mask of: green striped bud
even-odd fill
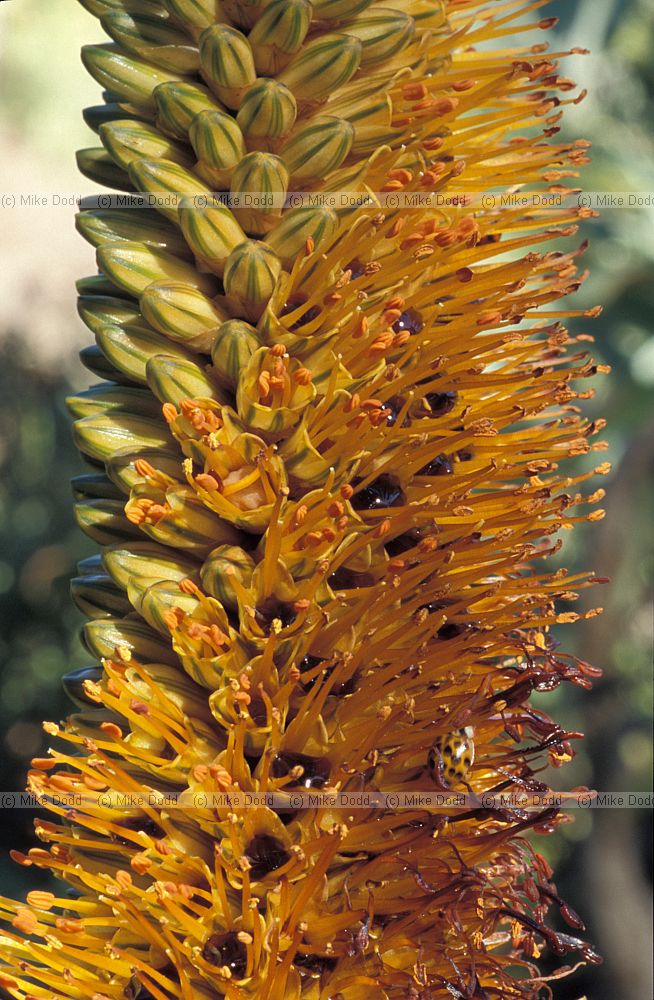
[[[279,76],[279,80],[288,86],[295,96],[301,107],[325,99],[336,90],[346,84],[357,70],[360,64],[362,47],[359,40],[348,35],[336,34],[327,34],[312,39],[292,60]]]
[[[273,79],[262,79],[255,82],[245,95],[237,116],[237,121],[248,141],[249,148],[265,150],[275,148],[281,139],[289,133],[295,122],[297,114],[297,105],[292,93],[286,86]]]
[[[351,152],[354,157],[373,154],[381,146],[395,141],[401,137],[402,133],[401,129],[391,127],[392,111],[392,104],[388,94],[364,94],[356,99],[346,95],[329,103],[329,109],[332,114],[341,117],[351,123],[354,129],[354,138]]]
[[[222,111],[222,107],[208,89],[200,85],[187,83],[165,83],[156,88],[153,95],[157,114],[156,125],[165,133],[178,138],[186,139],[191,125],[196,115],[205,110]]]
[[[180,283],[157,283],[149,286],[142,295],[140,302],[142,314],[150,325],[170,339],[179,343],[192,350],[209,353],[213,345],[217,331],[226,317],[213,301],[191,286]]]
[[[86,623],[83,627],[82,639],[88,651],[99,660],[115,656],[117,647],[128,651],[141,663],[167,663],[174,666],[178,663],[177,656],[171,648],[169,642],[165,642],[142,621],[136,618],[119,620],[111,619],[97,619]]]
[[[329,206],[311,207],[300,206],[285,213],[280,223],[268,234],[267,239],[269,245],[285,265],[290,265],[297,255],[305,250],[307,239],[311,239],[316,247],[333,236],[339,227],[338,215]]]
[[[195,267],[164,251],[139,243],[126,243],[102,245],[97,251],[98,266],[109,278],[116,285],[133,295],[139,296],[151,282],[174,281],[190,284],[206,294],[211,295],[216,293],[214,277],[200,274]]]
[[[135,387],[108,384],[104,383],[67,397],[65,403],[72,416],[77,418],[111,412],[118,411],[155,418],[160,415],[161,407],[149,392]]]
[[[354,137],[354,128],[351,123],[343,119],[330,116],[318,116],[300,126],[282,148],[281,153],[292,177],[302,181],[314,178],[322,179],[341,165],[350,152]]]
[[[146,289],[141,298],[141,312],[150,325],[171,339],[191,349],[209,354],[215,340],[216,332],[225,318],[225,314],[209,299],[195,288],[177,281],[151,285]]]
[[[163,403],[169,402],[176,406],[184,399],[211,398],[226,405],[229,401],[228,395],[218,387],[211,377],[212,368],[208,365],[206,370],[191,361],[161,355],[151,358],[146,365],[146,373],[149,387],[156,398]]]
[[[195,29],[194,33],[198,33],[225,18],[220,0],[164,0],[166,6],[170,13],[190,30]]]
[[[92,296],[83,295],[78,298],[78,312],[83,322],[94,333],[98,333],[105,325],[115,325],[119,326],[137,322],[141,318],[138,308],[125,300],[108,296]]]
[[[76,160],[79,171],[87,178],[100,186],[128,192],[133,191],[133,186],[127,173],[118,166],[104,148],[100,147],[79,150],[76,154]]]
[[[104,618],[108,615],[121,616],[131,613],[131,607],[123,592],[116,586],[107,574],[98,574],[91,576],[86,576],[73,578],[70,583],[71,596],[75,604],[82,613],[90,618]]]
[[[247,234],[262,235],[271,229],[280,218],[288,187],[288,172],[283,160],[274,154],[262,152],[252,152],[242,159],[232,174],[230,189],[233,201],[233,213]]]
[[[147,209],[96,209],[79,212],[75,219],[76,229],[94,248],[106,243],[137,242],[163,250],[180,257],[189,257],[190,251],[179,230],[162,218],[160,214]]]
[[[107,276],[100,273],[78,279],[75,283],[76,288],[79,294],[88,297],[94,297],[98,296],[119,298],[133,306],[132,296],[123,289],[119,288],[115,283],[111,282]]]
[[[136,538],[141,537],[139,529],[128,521],[124,513],[125,500],[94,500],[88,499],[75,504],[74,509],[75,520],[80,529],[95,542],[101,545],[112,544],[130,538]]]
[[[82,47],[82,60],[90,75],[101,85],[106,87],[120,100],[129,102],[149,108],[154,107],[153,91],[159,84],[181,79],[178,75],[156,67],[141,59],[126,55],[114,44],[88,45]]]
[[[222,112],[212,111],[204,111],[195,117],[189,129],[189,138],[197,157],[201,164],[203,176],[206,180],[218,187],[228,184],[233,169],[247,152],[241,129],[232,116]]]
[[[233,250],[226,264],[223,279],[227,299],[233,309],[254,323],[258,321],[274,291],[281,269],[281,264],[277,256],[265,243],[254,240],[247,240]]]
[[[125,327],[111,326],[105,327],[96,334],[98,344],[111,363],[137,384],[147,384],[146,366],[150,358],[160,355],[165,355],[183,360],[192,360],[192,355],[182,347],[145,326],[131,325]]]
[[[373,0],[312,0],[312,5],[316,19],[323,20],[341,20],[345,18],[350,18],[359,13],[367,9],[372,4]]]
[[[198,565],[192,560],[180,554],[170,551],[155,543],[147,541],[140,541],[126,544],[113,545],[102,554],[102,561],[106,570],[117,586],[125,590],[132,577],[145,581],[168,580],[177,582],[195,575]]]
[[[107,472],[112,481],[125,493],[130,493],[132,489],[143,484],[143,476],[136,466],[138,459],[148,462],[173,480],[178,479],[182,474],[179,451],[158,449],[156,450],[144,450],[140,452],[126,455],[116,455],[105,463]],[[139,528],[138,537],[142,538]]]
[[[164,136],[154,127],[145,123],[123,120],[100,126],[100,137],[105,148],[118,165],[126,170],[134,160],[144,159],[151,160],[162,158],[183,165],[192,166],[193,160],[186,147]]]
[[[89,473],[73,477],[71,484],[73,495],[76,500],[91,499],[108,499],[119,500],[123,495],[122,491],[103,473]]]
[[[257,78],[251,49],[247,39],[240,31],[223,24],[217,24],[204,31],[200,39],[200,57],[203,74],[221,101],[230,109],[238,109],[244,93]]]
[[[218,329],[212,351],[212,360],[216,376],[223,386],[233,390],[238,382],[240,373],[247,365],[253,354],[259,349],[261,345],[254,327],[240,320],[229,320]]]
[[[243,242],[245,235],[231,211],[219,201],[212,200],[205,206],[197,206],[199,198],[182,201],[179,211],[179,221],[185,238],[199,262],[216,274],[222,275],[226,261],[234,247]]]
[[[146,60],[155,66],[180,74],[193,74],[199,71],[199,54],[196,46],[190,43],[188,36],[173,27],[161,17],[137,15],[131,13],[115,11],[107,14],[101,18],[101,24],[109,36],[129,52]]]
[[[115,381],[121,384],[130,384],[131,380],[112,365],[98,346],[94,344],[82,349],[79,353],[79,357],[81,364],[94,375],[102,379]]]
[[[255,563],[251,555],[238,546],[223,545],[213,550],[202,566],[200,574],[203,588],[206,592],[218,600],[225,607],[235,611],[238,607],[238,602],[232,581],[235,577],[247,590],[250,585]]]
[[[162,0],[79,0],[80,4],[94,16],[101,17],[113,11],[123,12],[127,6],[131,12],[146,15],[166,17],[166,11]]]
[[[271,1],[272,0],[222,0],[221,6],[224,12],[225,18],[246,32],[250,31]]]
[[[184,196],[206,196],[210,194],[210,189],[192,173],[175,163],[163,160],[134,160],[129,169],[129,175],[137,191],[148,192],[148,203],[172,221],[177,223],[180,202]]]
[[[409,45],[415,35],[415,21],[410,15],[398,10],[384,8],[376,10],[368,11],[340,26],[344,32],[359,39],[362,45],[361,66],[367,68],[378,65],[389,60]]]
[[[93,131],[98,133],[101,125],[120,120],[146,121],[151,119],[147,112],[142,113],[136,110],[130,111],[126,110],[128,106],[120,104],[116,102],[107,103],[88,107],[83,110],[83,119],[87,126]]]
[[[130,453],[145,448],[164,448],[171,443],[166,426],[161,421],[129,414],[121,415],[114,413],[107,415],[85,417],[73,423],[73,435],[76,445],[83,454],[101,461],[117,453]]]
[[[289,60],[301,47],[307,34],[311,21],[312,6],[307,0],[275,0],[266,8],[250,32],[248,39],[253,55],[256,70],[261,75],[274,76],[287,64]]]
[[[131,604],[152,628],[169,639],[170,631],[164,619],[166,612],[179,608],[187,614],[191,614],[197,609],[198,603],[197,598],[180,590],[179,586],[171,582],[159,581],[145,586],[141,583],[136,581],[130,581],[128,593]]]

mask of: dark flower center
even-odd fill
[[[293,963],[300,971],[301,975],[309,976],[313,978],[317,978],[326,971],[330,971],[334,969],[336,965],[336,959],[332,957],[323,956],[312,954],[302,954],[298,952],[293,959]]]
[[[307,324],[317,317],[320,311],[318,306],[314,305],[301,314],[299,318],[291,325],[290,330],[294,331]],[[300,296],[291,296],[285,303],[279,315],[283,316],[295,311],[305,300]]]
[[[424,534],[424,529],[416,527],[384,543],[388,554],[392,557],[397,556],[415,547]]]
[[[262,630],[267,634],[270,632],[273,622],[276,620],[281,621],[282,627],[286,627],[292,623],[298,615],[291,605],[284,603],[273,598],[269,598],[256,607],[254,616],[257,623]]]
[[[300,753],[288,751],[283,751],[276,754],[272,761],[271,770],[272,776],[276,778],[286,777],[295,768],[299,766],[303,769],[303,774],[292,784],[296,787],[320,788],[327,784],[332,767],[326,758],[318,758]]]
[[[157,840],[162,839],[165,835],[165,831],[153,820],[144,814],[130,817],[121,822],[121,828],[135,832],[143,832],[152,838]],[[125,846],[135,846],[134,841],[119,835],[114,835],[114,839],[119,843]]]
[[[220,968],[226,966],[230,971],[235,979],[243,979],[247,966],[247,952],[244,944],[238,940],[235,932],[220,934],[214,934],[207,938],[202,948],[202,956],[206,962]]]
[[[252,879],[259,880],[275,870],[281,867],[289,861],[290,855],[279,840],[270,835],[262,834],[252,839],[246,847],[245,854],[250,864],[250,875]]]
[[[374,586],[374,578],[371,573],[357,572],[342,566],[328,577],[328,583],[333,590],[346,590]]]
[[[355,280],[365,274],[366,264],[358,258],[355,258],[345,266],[344,270],[349,270],[351,273],[351,280]]]
[[[430,406],[431,412],[431,416],[436,417],[442,416],[450,412],[456,404],[458,396],[457,391],[445,391],[443,392],[433,392],[427,393],[424,397]]]
[[[357,510],[375,510],[405,504],[405,496],[396,478],[389,475],[383,474],[376,479],[354,496],[351,501],[353,507]]]
[[[451,474],[453,471],[453,465],[449,458],[444,454],[439,454],[419,470],[417,474],[423,476],[439,476]]]
[[[413,335],[420,333],[424,325],[421,314],[413,308],[409,308],[402,313],[392,326],[394,332],[399,333],[406,330]]]

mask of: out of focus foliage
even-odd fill
[[[592,275],[576,296],[579,309],[602,301],[603,315],[575,328],[594,335],[593,356],[613,367],[612,377],[597,382],[597,396],[587,404],[591,415],[608,419],[608,453],[614,472],[600,484],[607,489],[607,520],[566,537],[565,564],[612,576],[612,586],[584,594],[585,606],[606,605],[604,617],[560,631],[562,644],[605,669],[605,679],[591,692],[548,694],[541,705],[570,729],[590,733],[571,765],[554,782],[619,790],[648,789],[651,776],[651,545],[654,455],[654,339],[650,322],[654,309],[654,127],[648,111],[654,104],[654,10],[647,0],[563,0],[551,6],[560,16],[559,47],[583,44],[593,50],[593,56],[568,59],[562,71],[590,87],[590,99],[568,110],[565,130],[593,141],[592,165],[583,172],[586,190],[633,191],[650,200],[637,209],[608,210],[584,228],[592,243],[586,257]],[[69,480],[82,466],[72,446],[63,405],[73,349],[62,348],[60,365],[43,370],[27,330],[0,331],[0,586],[1,620],[0,730],[5,768],[4,789],[21,789],[28,759],[43,748],[40,720],[61,717],[67,710],[59,685],[60,674],[86,661],[77,636],[81,618],[70,603],[67,586],[76,561],[92,550],[72,521]],[[646,810],[578,812],[557,837],[538,843],[556,865],[559,888],[589,919],[589,934],[606,956],[605,968],[583,971],[570,982],[552,987],[558,1000],[587,995],[595,1000],[643,1000],[652,993],[646,984],[652,874],[648,836],[651,818]],[[85,82],[74,53],[93,22],[69,0],[22,0],[3,22],[5,52],[0,123],[22,132],[36,159],[48,148],[54,164],[71,163],[76,127],[57,141],[64,106],[66,121],[78,116]],[[6,850],[31,838],[32,816],[24,810],[3,815],[1,874],[9,896],[30,886],[29,874],[7,861]],[[52,83],[58,37],[65,55]],[[71,287],[70,324],[76,324]],[[85,377],[75,370],[76,388]]]

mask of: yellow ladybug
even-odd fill
[[[428,755],[428,768],[434,778],[442,777],[446,784],[451,787],[467,781],[470,770],[475,758],[474,735],[474,727],[468,726],[456,730],[444,736],[438,737],[431,748]],[[439,757],[442,762],[442,774],[439,774]]]

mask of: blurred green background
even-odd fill
[[[22,789],[28,759],[43,748],[41,719],[61,718],[68,708],[59,685],[60,674],[87,661],[77,635],[82,620],[69,601],[68,582],[76,562],[93,550],[74,525],[68,480],[82,468],[71,442],[63,401],[67,390],[93,381],[77,361],[77,352],[90,338],[75,314],[73,281],[94,271],[92,252],[74,232],[72,205],[52,205],[52,192],[73,198],[95,190],[76,173],[73,149],[96,143],[81,122],[80,108],[97,101],[97,88],[84,72],[78,57],[80,44],[98,39],[99,30],[88,13],[69,0],[5,0],[0,6],[0,195],[45,194],[49,206],[0,207],[3,250],[0,272],[0,656],[0,724],[4,789]],[[652,705],[652,515],[654,456],[654,335],[654,204],[637,210],[610,210],[584,227],[592,245],[585,259],[592,275],[577,295],[578,308],[603,303],[603,315],[573,328],[596,336],[595,358],[613,367],[612,377],[598,380],[589,413],[608,418],[607,441],[613,473],[595,485],[606,487],[606,520],[567,536],[563,564],[612,577],[612,586],[586,592],[585,605],[605,605],[603,617],[559,631],[564,646],[604,669],[605,675],[590,694],[568,687],[542,698],[541,706],[568,728],[590,734],[571,765],[550,777],[558,788],[584,784],[602,789],[643,790],[651,789]],[[583,173],[586,190],[654,192],[654,62],[654,7],[646,0],[566,0],[550,6],[561,18],[552,47],[585,46],[593,54],[566,59],[562,71],[591,90],[587,100],[567,112],[563,133],[593,140],[592,163]],[[559,890],[588,921],[588,936],[605,956],[605,966],[580,971],[571,982],[552,984],[557,1000],[587,995],[590,1000],[648,1000],[652,995],[651,948],[651,813],[645,810],[599,810],[581,813],[556,836],[538,843],[555,865]],[[20,894],[33,884],[27,873],[7,860],[7,849],[32,842],[32,816],[26,811],[6,811],[0,830],[0,879],[7,895]]]

